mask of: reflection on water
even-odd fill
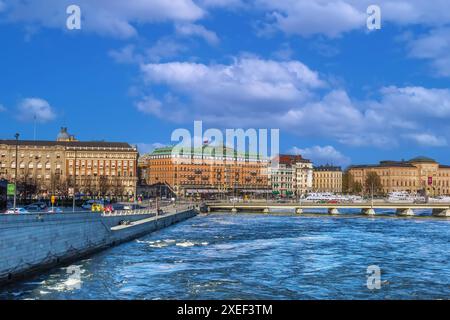
[[[77,273],[69,272],[67,267],[56,269],[35,279],[16,284],[0,291],[0,298],[5,299],[340,299],[344,298],[357,299],[448,299],[450,295],[450,221],[445,219],[431,219],[287,216],[218,214],[197,217],[135,241],[110,249],[69,267]],[[367,277],[366,271],[369,265],[377,265],[381,268],[382,288],[378,290],[369,290],[366,285]]]

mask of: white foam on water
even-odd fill
[[[195,243],[188,241],[184,241],[186,242],[176,243],[176,246],[185,247],[190,247],[195,246]]]

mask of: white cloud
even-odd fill
[[[427,34],[411,39],[407,39],[408,43],[410,57],[427,60],[430,61],[434,76],[450,77],[450,27],[445,28],[440,28],[431,30]]]
[[[409,26],[421,24],[432,27],[444,25],[450,23],[450,12],[447,0],[435,0],[431,6],[429,0],[379,0],[375,2],[371,0],[253,0],[254,8],[262,10],[270,15],[266,25],[288,34],[306,36],[321,34],[331,37],[337,37],[346,32],[356,30],[367,31],[366,22],[367,16],[366,11],[369,5],[380,5],[383,24],[388,23],[404,26]]]
[[[177,24],[176,26],[176,30],[177,34],[185,36],[197,36],[202,38],[210,44],[212,45],[216,45],[219,43],[219,39],[215,32],[211,31],[207,29],[203,26],[191,23],[186,23],[182,24]]]
[[[81,7],[83,20],[82,25],[82,29],[104,35],[125,38],[129,38],[134,36],[138,33],[134,25],[141,24],[170,21],[177,22],[189,22],[198,20],[205,15],[204,10],[197,5],[191,0],[130,0],[126,1],[120,0],[77,0],[76,4]],[[47,0],[44,6],[40,0],[19,1],[21,0],[11,0],[6,14],[9,21],[16,22],[22,22],[41,25],[47,27],[65,29],[67,16],[66,11],[67,6],[73,4],[73,0]]]
[[[302,148],[294,147],[289,150],[290,153],[302,155],[305,158],[312,160],[315,165],[323,165],[327,164],[332,165],[346,166],[350,164],[351,160],[347,157],[343,155],[340,151],[336,150],[333,146],[327,145],[329,146],[315,146],[307,148]]]
[[[443,137],[438,137],[432,134],[423,133],[419,133],[417,134],[413,134],[405,135],[405,137],[412,140],[421,146],[430,147],[440,147],[447,146],[447,140]]]
[[[118,49],[110,50],[109,55],[115,62],[123,64],[142,64],[148,62],[159,62],[166,59],[174,58],[189,49],[181,43],[169,38],[161,38],[151,47],[142,49],[130,44]]]
[[[43,123],[53,120],[56,116],[52,108],[49,103],[45,100],[38,98],[26,98],[21,101],[18,106],[18,119],[22,121],[33,121],[36,117],[36,121]]]
[[[250,57],[251,58],[237,58],[230,65],[216,64],[207,65],[187,62],[153,63],[141,65],[142,74],[147,87],[162,86],[169,94],[162,98],[155,97],[143,99],[138,107],[144,112],[173,121],[189,121],[198,119],[223,128],[229,127],[278,128],[303,137],[324,137],[346,145],[391,148],[398,146],[403,138],[420,144],[423,140],[410,138],[433,127],[431,134],[437,137],[446,137],[450,131],[450,90],[419,87],[382,87],[373,99],[360,101],[352,99],[344,89],[332,89],[315,71],[298,61],[281,62]],[[436,140],[433,145],[442,144],[442,140]]]
[[[201,7],[206,8],[223,8],[228,9],[233,8],[241,8],[245,6],[244,0],[197,0],[197,3],[199,3]]]
[[[7,110],[1,103],[0,106],[0,112],[5,112]]]
[[[136,145],[141,156],[142,155],[147,153],[151,153],[154,149],[159,148],[167,146],[161,143],[136,143],[133,145]]]
[[[429,0],[379,0],[375,3],[371,0],[186,0],[98,0],[94,1],[86,0],[79,0],[75,3],[82,8],[83,18],[83,28],[101,34],[119,37],[128,38],[137,35],[136,25],[141,24],[160,22],[192,23],[197,22],[208,14],[208,10],[247,10],[253,13],[258,13],[268,18],[261,24],[272,29],[276,29],[288,34],[306,36],[321,34],[331,37],[337,37],[347,32],[355,30],[366,31],[366,10],[369,5],[375,4],[381,6],[383,26],[386,23],[407,26],[422,25],[430,27],[440,27],[450,23],[450,10],[448,10],[448,0],[434,0],[431,6]],[[40,0],[9,0],[6,12],[10,21],[23,22],[42,25],[48,27],[64,29],[67,16],[64,9],[74,2],[70,0],[47,0],[44,6]],[[197,35],[202,34],[211,40],[215,37],[206,30],[197,29]]]
[[[117,63],[127,64],[131,64],[138,63],[142,62],[142,56],[136,53],[135,50],[135,46],[133,45],[128,45],[116,50],[110,50],[109,52],[109,56],[113,58]]]
[[[149,61],[154,62],[158,62],[164,59],[172,58],[176,57],[187,50],[186,46],[172,39],[168,38],[162,38],[157,41],[154,45],[146,50],[145,55]]]
[[[344,32],[350,31],[364,26],[366,19],[365,9],[364,12],[347,1],[300,0],[257,0],[256,3],[262,7],[270,10],[272,23],[275,27],[288,34],[295,34],[303,36],[308,36],[316,34],[324,34],[330,37],[335,37]]]
[[[138,110],[144,113],[159,116],[162,114],[162,103],[158,100],[150,96],[146,96],[148,97],[145,97],[140,101],[136,103],[136,106]]]

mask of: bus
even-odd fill
[[[3,180],[0,180],[0,213],[4,212],[7,208],[7,181]]]

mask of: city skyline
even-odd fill
[[[382,29],[369,31],[366,26],[368,1],[328,1],[328,6],[318,1],[201,1],[179,0],[168,4],[161,1],[130,2],[125,11],[117,0],[99,7],[86,1],[76,1],[82,11],[82,30],[66,30],[68,1],[49,1],[44,8],[37,2],[0,1],[0,26],[4,50],[0,62],[0,69],[5,76],[0,78],[0,139],[12,139],[15,132],[21,132],[21,139],[34,140],[34,116],[37,122],[36,139],[53,140],[60,127],[67,126],[81,140],[125,141],[137,145],[142,154],[158,146],[171,144],[170,133],[177,128],[191,128],[193,120],[201,120],[210,128],[280,128],[280,153],[298,153],[320,165],[328,163],[345,167],[351,164],[377,163],[381,160],[410,159],[421,155],[431,157],[442,163],[448,163],[450,100],[448,58],[448,24],[450,20],[445,1],[437,2],[431,10],[423,0],[410,1],[396,7],[389,1],[379,1],[382,14]],[[322,21],[312,20],[307,16],[323,16]]]

